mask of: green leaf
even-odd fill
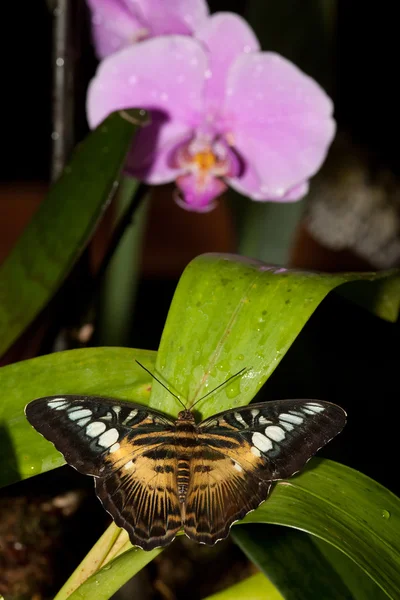
[[[384,591],[375,584],[373,580],[369,577],[351,560],[344,554],[331,545],[318,538],[313,537],[312,542],[327,559],[344,582],[349,590],[353,600],[381,600],[387,600],[387,596]]]
[[[77,147],[70,162],[59,179],[53,186],[7,258],[0,267],[0,355],[10,346],[45,306],[57,290],[86,245],[117,184],[117,178],[132,140],[132,136],[145,121],[145,111],[123,111],[111,115]]]
[[[263,574],[258,573],[228,588],[210,596],[208,596],[206,600],[283,600],[282,596]]]
[[[265,525],[261,527],[252,525],[235,528],[232,532],[233,538],[250,560],[266,574],[286,600],[308,600],[312,598],[322,598],[326,600],[337,600],[337,598],[348,598],[353,597],[349,589],[329,560],[314,543],[312,538],[303,532],[292,529]],[[331,549],[351,565],[353,572],[358,574],[357,582],[364,580],[368,582],[370,591],[374,595],[366,596],[358,595],[358,599],[369,600],[369,598],[387,597],[366,574],[361,572],[355,564],[328,544],[324,543],[325,547]]]
[[[236,227],[238,231],[238,252],[243,255],[261,260],[267,260],[271,263],[279,265],[285,265],[289,262],[291,247],[296,229],[304,211],[304,206],[303,202],[283,203],[269,203],[255,202],[243,197],[235,191],[230,190],[231,205],[235,213],[237,222]]]
[[[154,368],[155,352],[120,348],[93,348],[61,352],[13,364],[0,369],[0,388],[2,392],[2,399],[0,405],[0,423],[3,429],[2,434],[0,461],[0,485],[6,485],[14,481],[35,475],[64,464],[63,458],[50,443],[36,433],[26,420],[23,410],[26,404],[37,397],[67,393],[94,394],[136,401],[143,404],[148,404],[151,382],[151,377],[135,363],[135,358]]]
[[[91,576],[76,590],[72,594],[68,596],[68,600],[107,600],[131,578],[159,554],[162,550],[158,549],[146,552],[136,548],[133,548],[119,556],[105,566],[99,571]],[[55,600],[63,600],[64,596],[57,595]]]
[[[234,255],[206,254],[196,258],[186,268],[180,280],[171,305],[157,357],[157,372],[191,403],[224,382],[227,378],[245,367],[248,371],[197,405],[204,417],[225,409],[249,403],[274,370],[318,305],[331,290],[344,283],[357,280],[380,281],[392,273],[363,273],[325,274],[275,268],[262,263]],[[150,401],[152,406],[175,415],[180,408],[176,400],[167,396],[161,386],[154,384]],[[380,295],[374,300],[379,303]]]
[[[350,468],[331,461],[314,458],[302,473],[286,481],[279,482],[268,500],[255,511],[247,515],[243,522],[248,523],[266,523],[284,525],[308,532],[329,543],[353,560],[379,586],[394,600],[400,597],[400,571],[398,567],[400,559],[400,500],[384,487],[366,476]]]

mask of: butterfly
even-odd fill
[[[228,536],[231,526],[267,499],[274,481],[288,478],[299,471],[317,451],[342,430],[346,422],[346,413],[337,405],[317,400],[283,400],[254,404],[221,412],[196,424],[193,412],[187,409],[181,411],[176,420],[142,405],[98,396],[66,395],[39,398],[26,405],[26,416],[31,425],[54,445],[64,456],[66,461],[80,472],[94,477],[97,496],[118,525],[127,531],[132,544],[147,551],[168,545],[182,528],[189,538],[203,544],[212,545]]]

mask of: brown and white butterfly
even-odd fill
[[[227,537],[231,526],[267,499],[273,481],[287,478],[298,472],[316,452],[342,430],[346,421],[346,414],[339,406],[318,400],[282,400],[251,405],[221,412],[197,424],[190,409],[181,411],[176,420],[142,405],[95,396],[66,395],[40,398],[28,404],[26,414],[28,421],[64,455],[66,461],[80,472],[94,477],[97,495],[118,526],[125,528],[133,545],[147,550],[168,545],[182,527],[188,538],[210,546]]]

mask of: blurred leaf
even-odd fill
[[[246,367],[248,371],[197,405],[204,417],[226,409],[249,403],[274,370],[318,305],[331,290],[344,283],[352,281],[384,281],[387,273],[344,273],[326,274],[275,268],[260,262],[233,255],[217,254],[205,254],[194,259],[186,268],[179,282],[170,309],[157,356],[156,371],[191,403],[224,382],[228,377]],[[172,396],[168,396],[159,384],[154,384],[150,400],[151,406],[175,415],[179,410],[179,405]],[[368,291],[373,295],[374,285],[370,284]],[[396,304],[399,300],[397,291],[394,293]]]
[[[141,269],[141,255],[143,238],[146,228],[149,203],[146,197],[135,212],[135,217],[125,230],[106,270],[103,281],[98,323],[96,332],[98,343],[102,345],[123,346],[129,345],[133,320],[137,286]],[[117,198],[117,221],[128,210],[137,189],[137,181],[127,176],[122,178],[121,185]]]
[[[392,322],[396,321],[399,313],[400,303],[400,275],[398,270],[387,272],[387,277],[378,279],[371,284],[364,281],[359,281],[341,286],[338,291],[340,295],[351,301],[356,303],[379,317]]]
[[[228,588],[210,596],[205,600],[283,600],[283,598],[280,594],[263,574],[258,573]]]
[[[126,154],[131,144],[132,136],[145,121],[145,114],[138,110],[112,114],[77,147],[68,166],[51,189],[7,258],[0,267],[0,355],[10,346],[45,306],[57,290],[88,242],[100,217],[117,186],[117,179]]]
[[[61,454],[47,441],[36,433],[26,420],[23,410],[26,404],[37,397],[70,393],[93,394],[137,401],[144,404],[148,402],[151,383],[150,377],[135,363],[135,359],[145,362],[150,368],[154,367],[156,352],[119,348],[94,348],[59,352],[0,368],[0,388],[2,392],[0,407],[0,422],[2,429],[0,463],[0,485],[6,485],[14,481],[35,475],[60,466],[65,462]]]
[[[357,600],[382,599],[387,597],[381,589],[346,556],[328,544],[310,536],[303,532],[292,529],[266,525],[262,527],[251,525],[235,528],[232,532],[233,538],[251,561],[263,571],[280,592],[286,600],[308,600],[312,598],[322,598],[326,600],[335,600],[339,598],[353,598]],[[345,561],[349,568],[343,579],[329,559],[320,551],[319,546],[315,546],[314,539],[328,549],[328,554],[332,551],[341,562]],[[355,596],[346,585],[353,583],[364,585],[364,588],[354,587]]]
[[[257,202],[251,201],[230,189],[229,194],[232,209],[236,218],[236,228],[238,232],[238,253],[245,256],[265,261],[278,265],[284,265],[288,264],[293,236],[304,210],[304,202],[289,203]]]

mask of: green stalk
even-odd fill
[[[136,293],[140,272],[141,251],[142,243],[147,221],[148,207],[148,201],[146,197],[136,209],[132,223],[127,227],[114,254],[111,259],[104,276],[100,304],[98,327],[98,341],[99,345],[118,346],[129,346],[131,328],[136,297]],[[128,208],[134,195],[138,190],[138,182],[125,176],[122,180],[117,202],[116,223]]]

